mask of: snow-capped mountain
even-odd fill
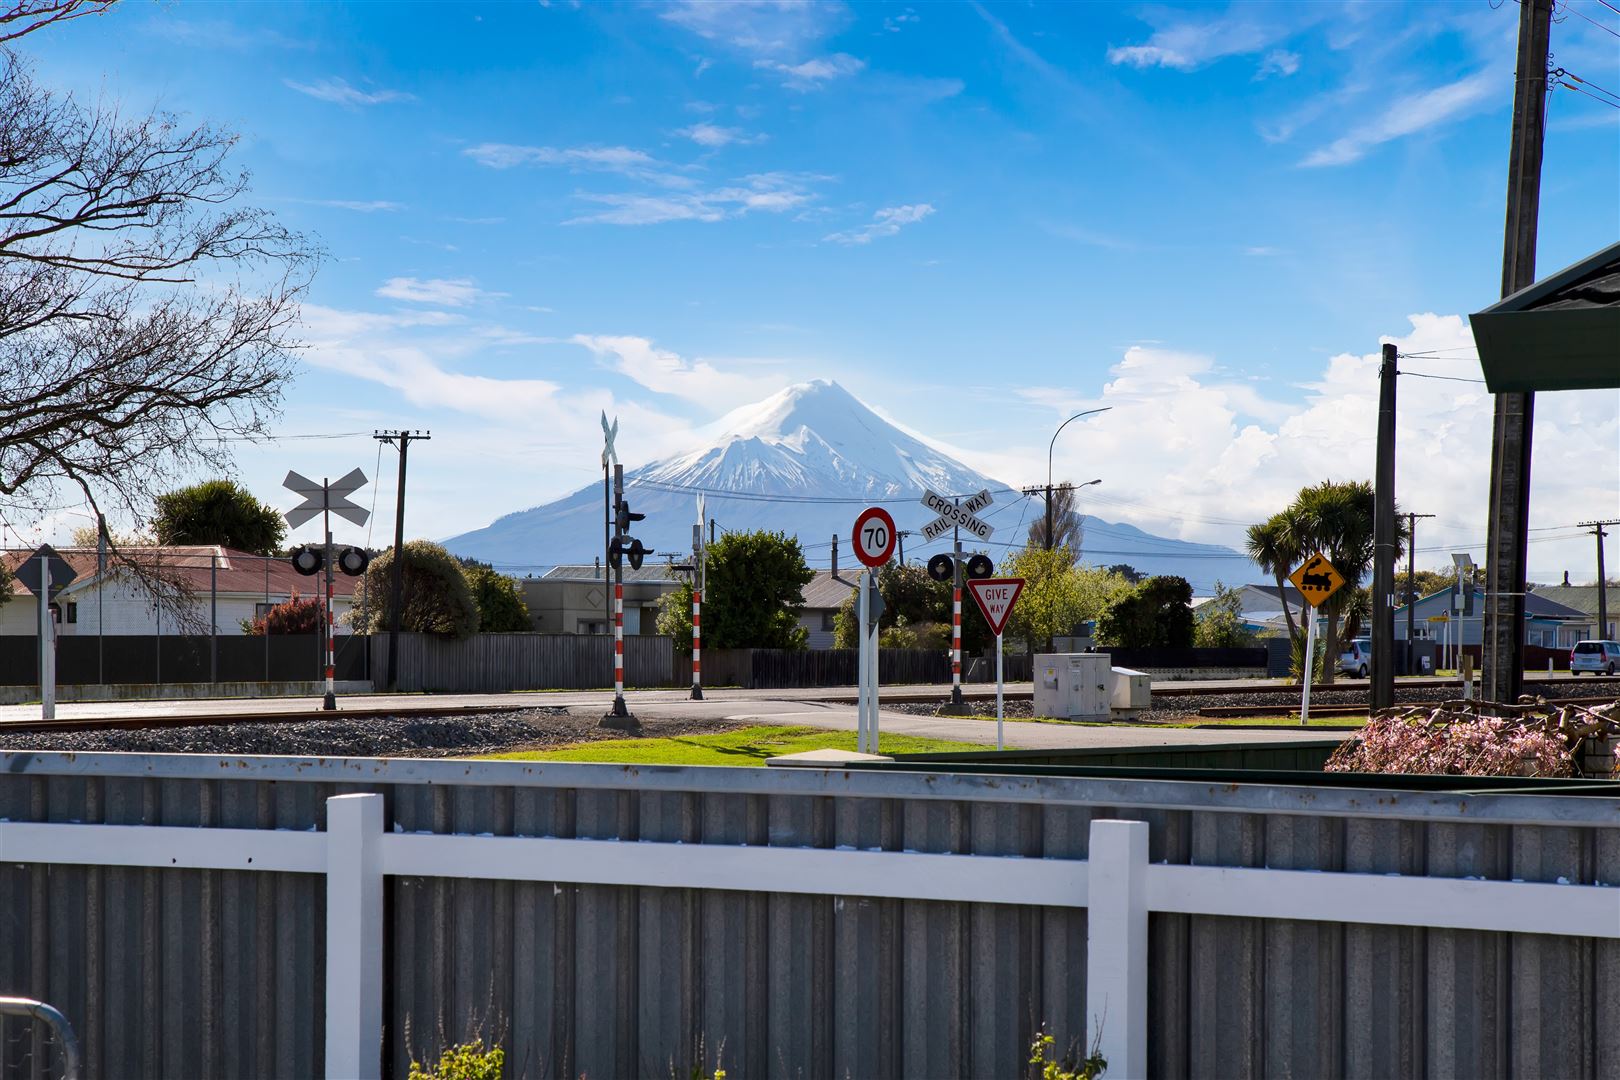
[[[705,493],[706,513],[722,531],[768,529],[798,536],[812,567],[830,567],[836,535],[840,567],[854,566],[848,536],[855,516],[864,505],[881,504],[893,514],[900,529],[913,531],[904,546],[908,562],[950,547],[949,535],[925,545],[920,528],[936,516],[918,503],[925,489],[964,497],[989,488],[996,502],[978,515],[997,529],[988,544],[978,545],[996,557],[1023,543],[1030,520],[1041,512],[1040,503],[966,466],[889,423],[835,382],[819,380],[791,386],[763,401],[734,411],[719,423],[723,433],[702,448],[626,471],[626,496],[633,510],[648,515],[632,532],[652,549],[682,557],[690,551],[698,492]],[[560,563],[590,563],[602,553],[604,506],[601,484],[593,484],[553,503],[506,515],[488,526],[445,541],[450,551],[520,573]],[[1179,574],[1201,587],[1217,578],[1260,580],[1253,566],[1228,549],[1162,538],[1087,516],[1085,550],[1099,549],[1088,561],[1106,564],[1127,562],[1144,572]]]

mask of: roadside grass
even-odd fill
[[[732,766],[761,766],[767,758],[817,749],[835,749],[853,752],[856,748],[856,733],[807,727],[784,727],[761,725],[713,735],[604,740],[534,751],[520,751],[478,756],[482,760],[561,761],[636,764]],[[985,744],[884,734],[880,736],[880,753],[891,754],[985,750]]]
[[[1367,724],[1367,716],[1333,716],[1312,718],[1307,725],[1301,725],[1299,714],[1295,712],[1264,716],[1244,717],[1191,718],[1188,722],[1174,725],[1188,727],[1247,727],[1258,726],[1297,727],[1306,726],[1310,727],[1359,728]]]

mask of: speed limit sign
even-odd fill
[[[866,566],[874,568],[884,565],[892,558],[897,542],[897,537],[894,520],[888,512],[880,507],[871,507],[862,511],[855,521],[853,536],[853,548],[856,558]]]

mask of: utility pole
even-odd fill
[[[1374,711],[1389,708],[1393,703],[1394,681],[1394,594],[1394,567],[1397,543],[1395,504],[1395,474],[1397,347],[1390,342],[1382,346],[1375,472],[1373,595],[1371,604],[1372,642],[1370,705]],[[1334,664],[1335,658],[1329,657],[1326,662]]]
[[[1525,590],[1534,394],[1524,392],[1495,395],[1487,559],[1488,582],[1484,618],[1482,698],[1512,704],[1522,689]],[[1506,212],[1501,295],[1505,297],[1534,283],[1552,8],[1554,0],[1521,0]]]
[[[397,689],[397,661],[403,602],[403,526],[407,469],[408,447],[412,441],[431,440],[431,433],[426,431],[391,430],[374,432],[373,439],[396,447],[399,454],[394,546],[390,576],[390,617],[386,687],[390,691]]]
[[[905,536],[911,535],[909,531],[897,531],[898,555],[898,560],[902,568],[905,564],[904,543]]]
[[[1415,675],[1415,603],[1418,598],[1415,581],[1416,520],[1420,518],[1433,518],[1434,514],[1420,514],[1408,512],[1408,577],[1406,601],[1407,617],[1407,645],[1405,653],[1405,670],[1407,675]]]
[[[1601,639],[1609,639],[1606,597],[1606,577],[1604,543],[1607,534],[1605,526],[1620,525],[1620,519],[1607,519],[1579,523],[1581,527],[1592,529],[1596,542],[1596,554],[1598,617],[1597,636]]]

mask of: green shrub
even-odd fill
[[[1031,1077],[1035,1080],[1096,1080],[1106,1072],[1107,1063],[1100,1053],[1097,1045],[1093,1045],[1089,1054],[1082,1060],[1077,1060],[1073,1055],[1060,1059],[1056,1057],[1054,1037],[1041,1028],[1032,1041],[1029,1060]]]
[[[504,1070],[505,1050],[498,1046],[485,1048],[482,1043],[474,1041],[447,1048],[443,1051],[437,1064],[429,1066],[412,1060],[408,1080],[501,1080]]]

